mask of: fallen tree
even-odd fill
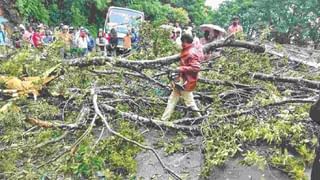
[[[148,128],[163,134],[162,141],[169,141],[165,133],[183,133],[188,136],[203,136],[202,146],[205,159],[202,171],[203,176],[210,174],[213,167],[223,164],[227,159],[239,153],[245,160],[252,144],[270,146],[277,150],[288,147],[287,142],[291,143],[291,148],[299,153],[293,161],[297,165],[291,166],[284,162],[274,166],[291,173],[291,177],[300,178],[300,170],[307,167],[314,147],[311,140],[315,134],[307,117],[308,106],[315,101],[319,86],[316,76],[311,80],[305,73],[282,58],[265,51],[264,45],[259,45],[249,42],[228,40],[210,43],[203,48],[205,52],[224,47],[221,57],[213,62],[202,64],[202,70],[197,89],[194,94],[202,116],[197,118],[192,115],[193,111],[179,103],[171,121],[165,122],[158,120],[164,110],[170,90],[167,75],[180,59],[178,54],[146,61],[143,55],[133,60],[100,56],[93,56],[63,60],[61,74],[38,88],[39,95],[36,101],[26,93],[14,99],[10,97],[10,93],[17,93],[19,89],[6,89],[6,86],[1,86],[0,94],[2,110],[0,114],[0,133],[1,137],[0,150],[4,155],[0,157],[1,164],[8,164],[8,166],[0,166],[0,177],[8,178],[39,177],[46,171],[48,177],[55,178],[60,175],[76,178],[94,178],[99,171],[109,178],[127,178],[136,172],[136,163],[133,158],[143,149],[150,151],[155,155],[162,168],[175,179],[181,179],[183,170],[173,171],[170,162],[165,162],[158,151],[164,150],[154,148],[152,143],[142,140],[147,137],[141,129]],[[46,58],[38,61],[32,61],[33,57],[41,57],[41,53],[25,51],[11,55],[10,59],[3,60],[0,69],[2,75],[17,77],[32,77],[45,72],[60,62],[57,51],[50,51],[48,46]],[[306,78],[293,78],[283,71],[283,66]],[[273,164],[277,159],[259,152],[267,164]],[[174,152],[185,151],[185,149],[175,148]],[[276,151],[267,152],[277,157]],[[280,152],[282,160],[288,158]],[[285,64],[282,66],[274,66],[274,64]]]

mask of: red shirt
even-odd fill
[[[198,78],[198,74],[200,70],[200,56],[199,51],[198,51],[194,48],[192,44],[188,44],[187,46],[183,47],[183,50],[181,51],[180,58],[180,68],[179,66],[180,77],[183,79],[184,83],[184,87],[185,91],[192,91],[195,89]]]
[[[36,32],[35,32],[32,37],[32,41],[35,48],[39,48],[41,45],[41,37],[40,33]]]

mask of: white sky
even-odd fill
[[[212,8],[217,9],[222,2],[226,0],[206,0],[206,4],[207,6],[211,6]]]

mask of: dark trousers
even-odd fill
[[[312,168],[311,176],[311,180],[320,180],[320,145],[316,151],[316,156],[314,160],[314,162]]]

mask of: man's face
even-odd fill
[[[233,21],[233,25],[235,25],[239,24],[239,19],[234,19]]]

